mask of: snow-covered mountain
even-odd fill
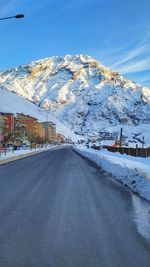
[[[51,110],[60,121],[64,123],[77,133],[86,134],[84,135],[91,134],[106,130],[114,131],[119,129],[121,125],[130,128],[139,128],[143,131],[148,130],[148,126],[150,125],[150,89],[141,86],[133,82],[128,80],[116,73],[103,66],[97,61],[89,56],[85,55],[77,55],[73,56],[67,55],[63,57],[52,57],[33,62],[30,64],[11,69],[0,73],[0,86],[16,93],[32,101],[40,106]]]

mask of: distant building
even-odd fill
[[[27,140],[31,143],[40,144],[45,142],[45,129],[42,123],[38,122],[39,121],[35,118],[31,116],[18,113],[17,114],[15,119],[16,125],[21,125],[20,131],[25,132],[24,133],[24,138]],[[20,138],[21,136],[21,132],[20,133]],[[23,136],[22,137],[23,139]]]
[[[122,143],[121,141],[122,145],[123,146],[128,146],[129,145],[129,141],[128,136],[122,135]],[[116,137],[115,143],[112,145],[115,147],[119,147],[120,145],[120,139],[117,139]]]
[[[16,122],[17,123],[23,126],[23,128],[26,133],[27,138],[30,142],[31,143],[37,143],[38,133],[38,128],[37,130],[38,126],[37,128],[38,121],[37,119],[28,115],[24,115],[24,114],[17,113],[15,120]]]
[[[37,130],[37,139],[38,143],[44,143],[45,141],[45,129],[42,123],[37,122],[36,124]]]
[[[42,124],[45,130],[45,141],[47,142],[51,142],[56,141],[56,125],[52,122],[46,121],[48,122],[43,122]]]
[[[103,132],[99,132],[99,139],[102,140],[115,140],[117,136],[117,133]]]
[[[19,146],[17,145],[27,144],[29,143],[27,135],[26,126],[26,125],[21,123],[21,121],[19,121],[16,117],[15,120],[14,127],[13,136],[13,140],[12,138],[13,144]]]
[[[61,134],[57,133],[56,135],[56,139],[57,141],[62,143],[65,142],[65,137]]]
[[[123,135],[122,138],[122,145],[128,146],[129,144],[129,140],[128,136]]]
[[[47,122],[39,123],[37,119],[33,117],[28,115],[24,115],[23,113],[18,113],[14,116],[13,114],[9,113],[0,113],[0,140],[4,143],[12,143],[15,145],[30,144],[41,144],[47,142],[52,142],[56,140],[56,125],[52,122]]]

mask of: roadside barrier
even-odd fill
[[[119,147],[107,146],[103,146],[104,149],[105,147],[108,151],[113,152],[117,152],[122,154],[126,154],[130,156],[138,157],[142,157],[147,158],[145,157],[150,157],[150,147],[148,148],[138,148],[137,144],[136,147],[137,148],[125,147]]]

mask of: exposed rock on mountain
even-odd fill
[[[63,57],[53,57],[33,62],[30,64],[11,69],[0,73],[0,86],[16,93],[32,101],[40,106],[51,110],[59,120],[63,122],[76,132],[82,134],[97,133],[103,130],[121,125],[138,126],[150,123],[150,89],[141,86],[124,78],[116,72],[111,71],[107,68],[103,66],[96,60],[86,55],[77,55],[73,56],[67,55]]]

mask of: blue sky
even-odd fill
[[[118,71],[125,76],[133,80],[150,87],[150,17],[149,13],[150,9],[150,0],[69,0],[26,0],[22,1],[10,0],[0,0],[0,17],[21,13],[25,13],[25,19],[21,20],[0,21],[0,70],[28,63],[49,56],[71,54],[84,53],[94,57],[104,65]]]

